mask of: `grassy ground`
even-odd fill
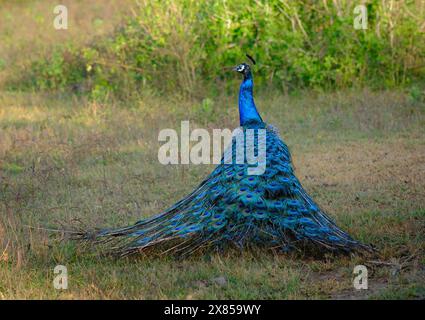
[[[378,257],[347,257],[313,260],[306,257],[258,252],[230,253],[192,258],[184,261],[162,258],[139,257],[125,260],[113,260],[83,249],[63,237],[53,236],[37,227],[80,225],[92,227],[125,225],[164,209],[189,192],[211,170],[212,166],[161,166],[157,158],[159,129],[180,127],[180,121],[190,119],[192,127],[233,128],[238,124],[236,93],[211,97],[207,104],[172,96],[166,97],[145,93],[127,103],[97,103],[65,94],[8,92],[2,89],[2,81],[16,75],[20,67],[47,53],[60,42],[70,41],[76,46],[108,33],[122,17],[131,13],[131,1],[61,1],[69,7],[70,30],[58,33],[52,27],[54,1],[0,1],[0,299],[31,298],[69,299],[156,298],[202,299],[207,298],[274,298],[425,298],[425,292],[425,131],[424,102],[401,91],[375,92],[360,90],[323,94],[304,92],[298,96],[284,96],[279,93],[262,93],[257,100],[263,118],[277,126],[292,152],[297,174],[305,187],[337,223],[355,237],[380,249]],[[364,263],[369,268],[369,290],[355,291],[352,286],[353,266]],[[54,268],[58,263],[68,267],[69,290],[59,291],[53,288]]]
[[[182,261],[165,258],[140,257],[119,261],[101,257],[92,251],[86,251],[65,239],[61,241],[43,231],[26,227],[70,225],[99,226],[125,225],[163,209],[186,194],[211,170],[211,166],[162,166],[157,159],[159,129],[179,127],[180,120],[190,119],[193,127],[208,124],[209,128],[234,127],[237,123],[236,96],[220,96],[213,99],[215,113],[208,113],[194,101],[147,96],[125,107],[112,104],[97,104],[74,97],[2,92],[0,99],[0,298],[181,298],[185,299],[226,298],[425,298],[424,240],[425,222],[424,194],[425,174],[424,105],[413,101],[401,92],[372,92],[365,90],[327,94],[305,94],[288,98],[277,94],[265,94],[257,100],[265,118],[279,127],[293,154],[297,174],[306,188],[340,225],[358,239],[376,245],[380,251],[379,257],[349,257],[312,260],[307,257],[256,252],[204,256]],[[357,291],[352,286],[353,266],[364,263],[369,269],[369,290]],[[59,264],[67,266],[69,274],[69,290],[61,291],[53,289],[54,267]]]

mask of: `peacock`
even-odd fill
[[[246,56],[252,61],[239,64],[232,69],[243,76],[239,92],[239,111],[240,129],[238,134],[246,138],[241,150],[237,145],[237,134],[233,137],[220,162],[205,180],[188,195],[164,211],[125,227],[114,229],[104,229],[83,233],[81,238],[109,244],[110,252],[123,256],[140,252],[153,252],[175,255],[182,257],[207,250],[216,250],[221,251],[231,247],[242,249],[253,247],[268,248],[284,252],[299,251],[306,253],[344,253],[373,251],[372,247],[355,240],[337,226],[313,200],[304,189],[294,173],[294,169],[288,147],[281,139],[277,130],[263,121],[254,102],[252,67],[256,62],[250,55]],[[250,138],[253,142],[254,154],[262,149],[266,150],[264,159],[265,169],[260,174],[250,173],[251,165],[245,161],[236,161],[244,152]]]

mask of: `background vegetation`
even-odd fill
[[[89,93],[96,99],[112,94],[127,99],[134,91],[153,89],[163,91],[174,91],[198,97],[206,92],[201,89],[217,90],[227,86],[233,76],[226,67],[242,62],[246,52],[250,53],[259,61],[255,71],[256,82],[259,88],[272,85],[285,92],[306,87],[330,89],[337,89],[355,86],[369,86],[383,88],[410,84],[425,76],[425,5],[423,0],[408,1],[372,0],[364,2],[368,10],[367,30],[356,30],[353,26],[353,20],[358,14],[352,13],[359,1],[346,1],[226,0],[207,1],[183,0],[149,1],[141,0],[108,37],[94,38],[80,46],[66,40],[54,47],[48,54],[24,64],[25,72],[19,72],[16,85],[40,89],[70,89]],[[95,20],[95,26],[103,24],[103,20]]]
[[[425,128],[424,63],[424,1],[366,1],[369,9],[369,30],[353,30],[352,23],[354,1],[228,1],[198,2],[185,0],[153,2],[118,0],[60,1],[69,8],[69,30],[57,32],[52,26],[54,1],[0,1],[0,298],[100,299],[121,298],[243,299],[324,298],[416,299],[425,297]],[[259,60],[255,70],[256,100],[263,118],[277,126],[292,152],[297,174],[308,191],[340,226],[361,241],[372,243],[381,250],[377,257],[346,257],[315,260],[298,255],[257,252],[215,254],[178,261],[166,257],[153,259],[145,256],[117,261],[105,257],[69,242],[66,235],[55,236],[39,227],[81,225],[85,227],[125,225],[162,210],[189,192],[212,168],[208,166],[161,166],[157,159],[159,129],[168,128],[179,129],[180,121],[189,119],[192,128],[233,128],[238,125],[237,92],[240,79],[225,68],[243,60],[245,51],[252,54]],[[353,266],[364,263],[369,268],[369,290],[357,291],[352,287]],[[67,265],[69,274],[69,290],[60,291],[53,289],[53,269],[58,264]]]

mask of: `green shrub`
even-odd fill
[[[46,59],[32,63],[26,83],[36,88],[59,89],[71,87],[88,91],[94,99],[102,99],[110,95],[127,98],[135,92],[149,88],[165,91],[177,90],[184,94],[201,96],[202,89],[227,88],[235,78],[226,68],[244,60],[246,51],[258,60],[255,72],[257,87],[275,86],[285,91],[307,87],[329,89],[357,86],[388,87],[408,84],[425,77],[425,33],[420,31],[420,2],[404,1],[391,2],[372,0],[367,2],[368,14],[368,30],[355,30],[353,25],[355,1],[342,0],[336,1],[235,0],[231,1],[158,0],[153,1],[140,1],[135,16],[128,19],[111,35],[83,48],[73,49],[58,48]]]

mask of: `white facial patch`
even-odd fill
[[[244,71],[245,67],[244,65],[239,65],[237,69],[238,72],[240,72]]]

